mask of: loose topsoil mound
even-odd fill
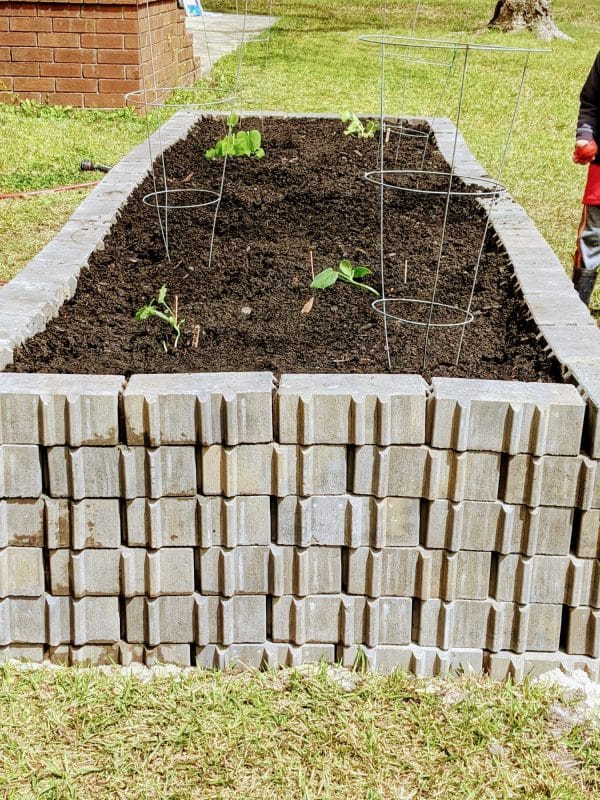
[[[315,272],[338,264],[342,257],[374,269],[370,281],[379,291],[379,188],[363,179],[364,172],[377,168],[378,142],[345,136],[340,121],[265,119],[244,119],[243,129],[262,128],[265,159],[230,158],[217,224],[212,269],[207,269],[213,208],[170,211],[168,222],[171,262],[167,261],[155,209],[141,200],[153,187],[149,177],[134,194],[104,244],[81,275],[75,297],[66,303],[46,331],[27,342],[17,353],[13,370],[76,373],[130,373],[269,370],[277,372],[386,372],[383,318],[371,308],[371,294],[340,282],[326,291],[316,291],[311,313],[300,313],[312,294],[308,252],[313,252]],[[467,327],[459,366],[454,365],[461,328],[440,328],[431,330],[426,368],[422,368],[425,329],[392,321],[389,325],[392,371],[433,375],[526,380],[556,380],[560,378],[541,349],[521,298],[514,292],[511,265],[488,236],[474,295],[475,320]],[[387,296],[431,299],[445,208],[444,197],[385,190],[385,267]],[[460,196],[450,203],[436,300],[465,309],[485,226],[484,215],[474,199]],[[168,187],[218,189],[223,164],[206,160],[202,155],[224,132],[223,121],[205,119],[167,153]],[[165,352],[162,341],[169,330],[156,319],[136,322],[134,312],[156,295],[163,283],[168,286],[168,302],[178,295],[179,316],[186,319],[178,350]],[[386,168],[421,169],[423,140],[392,137],[386,145]],[[424,320],[429,308],[412,303],[397,303],[391,313]],[[435,170],[448,169],[440,155],[430,145],[424,168]],[[434,321],[458,321],[460,313],[441,310],[434,313]],[[192,346],[196,325],[200,345]]]

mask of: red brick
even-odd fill
[[[36,77],[40,76],[40,64],[36,61],[30,61],[28,62],[12,62],[10,68],[10,72],[13,77],[21,76],[30,77]]]
[[[102,49],[97,51],[97,59],[98,63],[127,64],[137,64],[139,61],[139,55],[137,51],[111,50],[106,50]]]
[[[3,32],[8,31],[8,23],[9,21],[7,17],[0,17],[0,31]]]
[[[96,28],[96,22],[92,19],[70,18],[55,18],[52,22],[54,32],[61,33],[94,33]]]
[[[102,64],[100,65],[94,64],[83,66],[83,78],[97,78],[116,79],[121,80],[126,78],[126,69],[130,69],[122,65]]]
[[[11,60],[11,53],[10,48],[6,47],[0,47],[0,62],[9,61]]]
[[[55,92],[50,94],[49,94],[47,98],[50,103],[57,105],[61,105],[77,107],[83,107],[83,95],[80,93],[61,93]]]
[[[86,95],[84,98],[84,103],[85,107],[98,108],[121,108],[126,106],[124,95],[120,94],[113,95],[101,94],[97,94],[93,95]]]
[[[80,34],[76,33],[40,33],[38,36],[38,42],[40,46],[44,46],[60,48],[75,48],[80,46]]]
[[[88,49],[87,50],[81,49],[59,48],[54,51],[54,60],[57,62],[72,62],[85,64],[86,63],[96,63],[96,51]]]
[[[15,77],[13,84],[13,88],[15,92],[50,92],[54,90],[55,86],[55,81],[51,78],[29,77]]]
[[[15,99],[12,93],[12,78],[0,78],[0,102],[5,103],[14,103]]]
[[[22,46],[37,46],[37,34],[34,32],[0,32],[0,45],[17,47]]]
[[[47,32],[52,30],[52,20],[48,18],[28,17],[16,17],[10,19],[10,31],[40,31]]]
[[[123,9],[118,6],[94,5],[83,5],[81,8],[81,17],[87,18],[92,17],[96,19],[103,18],[124,18]],[[134,9],[134,15],[137,15],[137,9]]]
[[[140,45],[140,38],[136,35],[124,35],[124,45],[125,49],[137,49]]]
[[[131,18],[125,19],[117,19],[110,18],[106,19],[99,19],[96,23],[96,33],[103,33],[137,34],[138,25],[136,20]]]
[[[51,62],[53,59],[53,52],[51,48],[29,47],[16,47],[11,50],[13,61],[28,61]]]
[[[54,3],[44,4],[39,3],[37,7],[38,9],[38,16],[57,18],[64,17],[78,17],[80,14],[80,6],[69,3],[52,4]]]
[[[98,88],[100,93],[113,94],[121,93],[125,94],[129,92],[137,90],[139,87],[139,81],[116,80],[102,79],[99,81]]]
[[[10,3],[10,17],[21,16],[36,16],[37,7],[29,3]]]
[[[95,79],[71,78],[56,78],[56,92],[93,92],[97,91],[98,83]]]
[[[81,64],[69,63],[49,63],[49,64],[40,64],[40,75],[42,76],[62,78],[82,78],[82,68]]]
[[[85,48],[108,49],[123,49],[123,35],[115,34],[81,34],[81,46]]]
[[[124,77],[130,80],[141,80],[141,69],[139,65],[131,65],[126,67],[126,73]]]

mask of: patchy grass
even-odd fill
[[[575,750],[576,768],[564,769],[554,756],[558,742],[548,723],[559,692],[526,683],[518,686],[469,677],[424,682],[399,672],[389,677],[357,675],[354,689],[346,692],[324,667],[311,671],[216,673],[200,671],[160,678],[145,684],[132,677],[78,669],[20,671],[5,665],[0,668],[0,796],[8,798],[126,798],[132,800],[152,798],[242,800],[333,800],[472,799],[545,798],[580,800],[594,796],[600,784],[599,729],[588,726],[580,750],[576,732],[564,741]]]

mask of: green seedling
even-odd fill
[[[265,157],[265,152],[261,145],[262,139],[260,131],[255,129],[250,131],[239,131],[234,134],[234,129],[239,123],[239,118],[236,114],[232,114],[227,120],[228,133],[216,143],[214,147],[207,149],[204,156],[209,160],[226,156],[241,156],[254,157],[259,159]]]
[[[142,307],[136,312],[135,317],[136,321],[143,321],[151,317],[155,317],[159,319],[169,326],[174,336],[173,349],[177,348],[182,328],[186,320],[178,320],[178,299],[176,294],[175,299],[174,310],[166,303],[167,286],[163,284],[158,293],[156,298],[152,298],[149,304]],[[168,344],[166,339],[162,342],[165,352],[168,352]]]
[[[338,266],[334,268],[329,267],[317,274],[311,284],[311,288],[320,289],[325,289],[333,285],[339,280],[364,289],[379,297],[379,294],[375,288],[363,283],[359,283],[357,279],[373,274],[369,267],[361,266],[354,266],[347,258],[340,261]]]
[[[376,120],[369,120],[365,123],[354,113],[347,112],[341,116],[341,121],[348,124],[344,131],[344,135],[352,135],[362,139],[368,139],[373,138],[380,127],[380,123]]]

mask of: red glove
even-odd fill
[[[573,161],[577,164],[588,164],[592,162],[598,153],[598,146],[594,140],[589,141],[583,140],[577,140],[573,156]]]

